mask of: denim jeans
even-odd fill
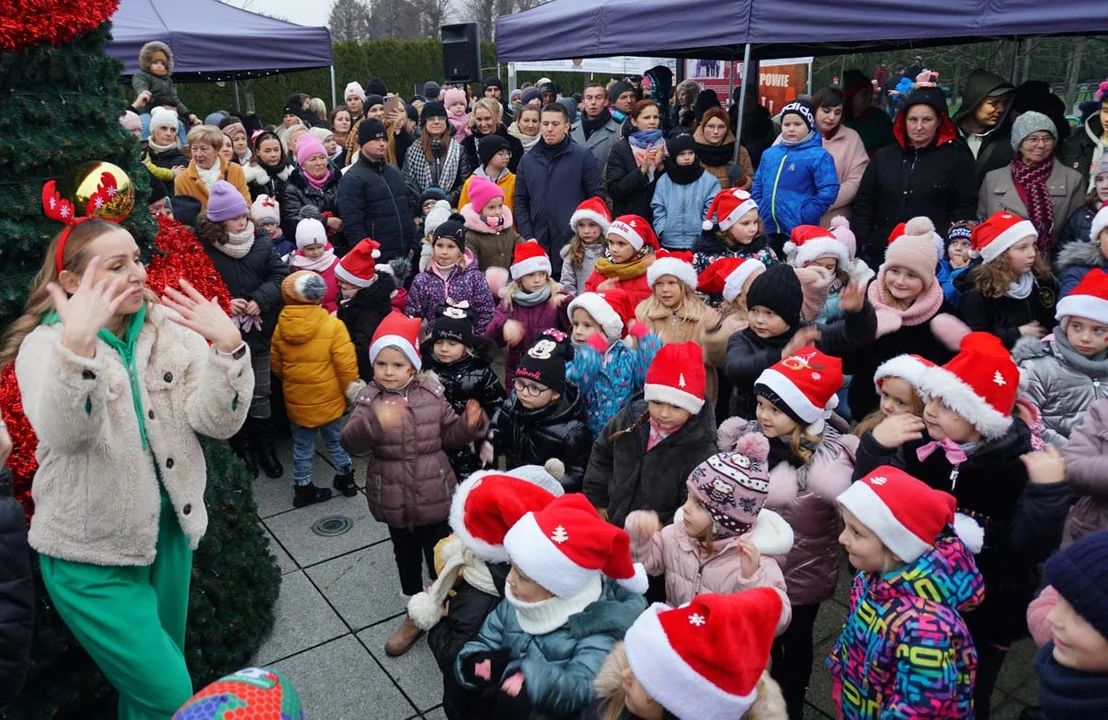
[[[331,462],[340,474],[345,474],[351,471],[352,466],[350,458],[339,442],[342,427],[341,418],[317,428],[305,428],[290,422],[293,445],[293,477],[295,485],[307,485],[310,481],[315,452],[317,432],[322,435]]]

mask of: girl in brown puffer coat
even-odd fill
[[[435,579],[434,546],[451,532],[447,521],[456,478],[443,448],[458,447],[487,436],[490,422],[475,399],[468,401],[462,416],[456,414],[447,400],[443,386],[433,375],[420,375],[421,361],[417,348],[421,320],[393,313],[380,322],[368,352],[375,376],[357,398],[355,409],[341,434],[342,446],[353,455],[370,455],[366,480],[366,493],[373,518],[388,525],[404,596],[412,596],[422,591],[423,561],[431,578]],[[403,654],[423,633],[408,617],[386,644],[386,652],[392,656]]]

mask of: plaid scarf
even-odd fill
[[[438,187],[449,193],[453,189],[460,166],[463,150],[460,144],[448,139],[444,154],[437,156],[434,163],[429,162],[421,147],[413,146],[406,155],[404,167],[405,174],[421,192],[431,187]]]
[[[1042,161],[1028,165],[1017,156],[1012,159],[1009,165],[1014,182],[1025,191],[1029,219],[1038,231],[1037,247],[1040,252],[1049,251],[1053,243],[1053,230],[1054,224],[1053,209],[1046,183],[1053,169],[1054,159],[1053,155]]]

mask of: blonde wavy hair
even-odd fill
[[[1005,254],[991,262],[987,262],[973,270],[973,285],[984,297],[997,299],[1005,296],[1010,286],[1017,278]],[[1041,254],[1037,253],[1031,271],[1035,278],[1040,281],[1044,281],[1050,278],[1051,274],[1050,266],[1043,258]]]
[[[14,361],[25,338],[41,324],[42,318],[55,308],[47,287],[51,283],[58,283],[61,275],[56,266],[57,247],[64,231],[60,231],[52,240],[47,248],[42,266],[35,277],[22,315],[8,327],[0,344],[0,369]],[[66,241],[63,256],[63,270],[80,276],[93,256],[88,247],[101,236],[117,231],[128,232],[118,224],[95,218],[81,222],[72,228]],[[147,288],[143,293],[148,304],[158,303],[157,296]]]

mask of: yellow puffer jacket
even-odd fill
[[[320,427],[342,416],[347,406],[346,393],[359,379],[355,350],[345,324],[317,305],[286,305],[281,311],[273,336],[270,350],[272,373],[282,379],[286,407],[289,419],[301,427]]]

